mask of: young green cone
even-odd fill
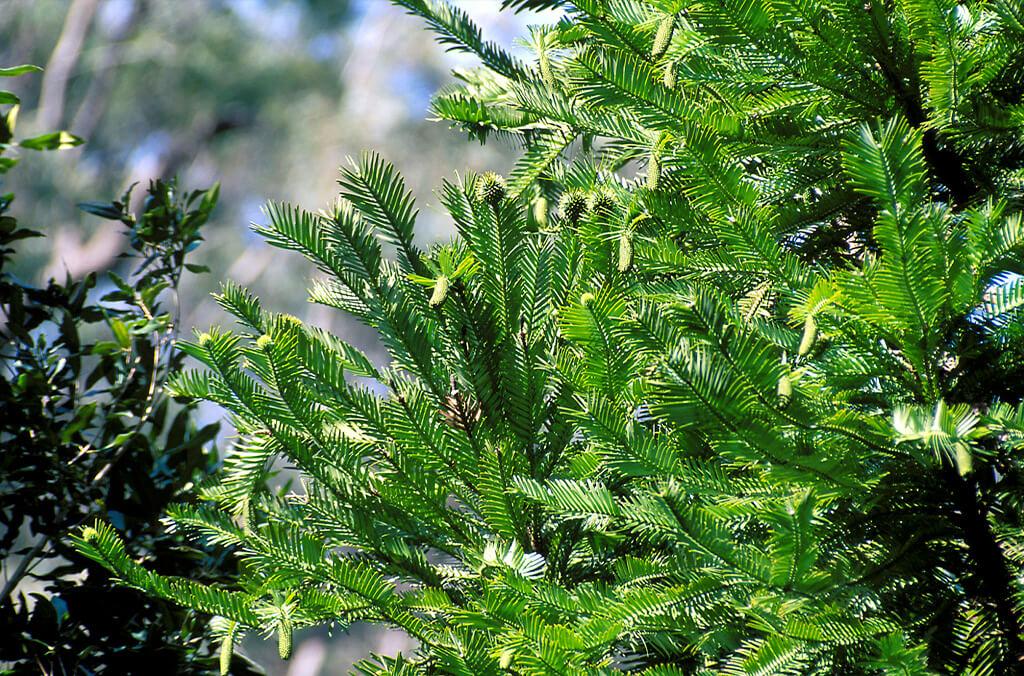
[[[549,87],[554,87],[554,79],[550,64],[550,60],[546,52],[547,51],[542,51],[539,56],[539,65],[543,83]]]
[[[669,14],[663,18],[659,24],[652,47],[651,55],[653,59],[658,59],[665,54],[670,44],[675,25],[675,15]]]
[[[798,356],[803,357],[808,355],[813,347],[817,333],[817,325],[813,315],[809,313],[805,319],[804,330],[798,350]]]
[[[629,270],[632,265],[633,257],[633,249],[631,232],[622,232],[619,238],[618,271],[625,272]]]
[[[433,288],[433,292],[429,301],[429,305],[433,307],[437,307],[444,303],[447,297],[449,288],[449,280],[447,276],[441,275],[436,280]]]
[[[676,66],[675,62],[665,63],[662,81],[663,86],[669,89],[674,89],[676,84]]]
[[[543,229],[548,226],[548,200],[542,196],[534,200],[532,207],[532,215],[539,228]]]
[[[789,374],[784,374],[778,379],[777,390],[777,394],[779,406],[785,408],[790,402],[792,398],[792,382]]]
[[[282,660],[287,660],[291,657],[293,647],[292,626],[290,620],[286,617],[282,616],[278,629],[278,647],[279,655]]]
[[[648,189],[654,191],[658,189],[658,187],[660,176],[660,161],[656,150],[652,149],[649,159],[647,170],[647,185]]]
[[[219,661],[220,675],[227,676],[230,670],[230,665],[233,655],[233,646],[234,642],[233,633],[228,633],[223,639],[221,645]]]

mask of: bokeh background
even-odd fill
[[[198,188],[221,182],[221,201],[194,262],[209,266],[211,273],[186,277],[181,294],[183,328],[206,327],[228,321],[209,295],[227,277],[254,290],[271,310],[291,313],[336,332],[381,362],[384,356],[370,333],[334,311],[307,303],[306,289],[315,272],[300,256],[270,248],[250,231],[251,222],[262,222],[261,206],[269,200],[284,200],[316,209],[334,200],[338,166],[366,149],[376,149],[403,172],[420,208],[419,236],[423,244],[452,235],[431,191],[458,170],[508,170],[517,150],[494,143],[482,146],[440,123],[428,121],[430,94],[452,78],[451,69],[475,65],[472,57],[444,52],[418,20],[386,0],[0,0],[0,66],[35,63],[46,71],[10,82],[23,101],[19,137],[62,128],[87,139],[84,146],[60,153],[26,154],[4,189],[17,192],[16,215],[24,226],[46,233],[47,238],[22,242],[14,273],[30,282],[120,268],[119,256],[126,241],[118,225],[82,213],[74,207],[78,201],[115,199],[131,184],[177,175],[181,188]],[[356,626],[346,633],[300,635],[292,662],[279,662],[273,641],[250,640],[244,650],[273,674],[300,676],[346,673],[354,661],[370,651],[392,655],[411,646],[403,634]],[[511,49],[527,23],[551,18],[499,11],[499,0],[456,1],[480,23],[489,38]]]

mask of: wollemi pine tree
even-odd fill
[[[377,330],[393,361],[382,370],[337,337],[265,310],[245,290],[226,285],[221,303],[244,323],[241,333],[211,332],[185,348],[208,367],[177,380],[176,393],[215,401],[231,411],[241,434],[235,456],[202,505],[181,506],[172,521],[236,551],[247,571],[232,590],[161,577],[134,562],[108,526],[85,531],[80,546],[131,584],[218,616],[228,652],[241,631],[277,632],[285,656],[294,627],[366,620],[402,627],[420,642],[415,655],[366,662],[365,673],[561,674],[633,671],[651,674],[1002,674],[1020,671],[1024,412],[1021,408],[1024,322],[1021,123],[1024,10],[1018,2],[607,1],[506,1],[513,9],[564,6],[564,19],[529,31],[536,63],[525,63],[485,40],[467,15],[439,1],[401,0],[455,48],[476,53],[483,65],[437,96],[434,112],[482,138],[494,134],[521,140],[526,150],[506,182],[491,175],[444,184],[441,195],[460,236],[426,253],[413,245],[414,207],[394,169],[372,155],[343,173],[340,202],[323,214],[272,205],[265,237],[315,260],[328,278],[312,288],[311,299],[347,311]],[[281,495],[265,487],[276,458],[284,458],[303,475],[303,490]]]

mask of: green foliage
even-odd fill
[[[141,555],[159,557],[161,570],[213,581],[223,574],[223,560],[213,552],[186,547],[179,536],[167,534],[160,523],[163,512],[216,467],[216,454],[207,450],[219,425],[196,426],[194,405],[173,404],[161,386],[169,373],[182,369],[184,355],[172,349],[176,320],[166,301],[186,269],[196,269],[185,259],[201,238],[199,232],[217,201],[217,189],[178,195],[174,183],[152,183],[137,217],[127,211],[128,195],[116,202],[81,204],[86,211],[121,223],[128,231],[132,251],[126,258],[135,268],[126,280],[113,273],[101,280],[92,276],[39,288],[19,282],[5,267],[16,257],[15,242],[42,234],[17,226],[10,194],[0,199],[0,307],[3,311],[0,390],[0,442],[4,450],[0,464],[0,557],[4,562],[3,590],[0,594],[0,662],[3,673],[141,673],[152,668],[155,657],[169,673],[203,673],[212,661],[210,643],[199,616],[125,589],[109,591],[109,573],[80,555],[71,545],[69,533],[97,517],[114,522]],[[60,144],[21,142],[20,148],[53,149]]]
[[[20,148],[39,151],[64,149],[82,144],[81,139],[65,131],[51,132],[24,139],[14,139],[21,100],[12,92],[0,88],[0,106],[10,106],[0,114],[0,175],[5,174],[18,163],[19,157],[3,157],[9,150]],[[17,67],[0,68],[0,78],[10,78],[17,77],[30,73],[39,72],[43,69],[33,65],[22,65]],[[14,225],[4,225],[4,233],[7,237],[14,229]],[[4,200],[5,206],[12,198],[6,195]]]
[[[100,524],[82,533],[81,549],[134,586],[266,634],[314,624],[371,621],[403,628],[420,642],[415,655],[368,660],[363,673],[678,674],[1001,674],[1018,672],[1022,643],[1024,389],[1021,193],[1022,12],[1016,3],[577,1],[557,24],[531,29],[537,68],[501,53],[463,14],[439,2],[405,2],[452,46],[479,55],[484,65],[436,96],[434,112],[480,137],[493,133],[520,140],[526,149],[499,196],[494,176],[445,183],[439,196],[459,232],[456,240],[423,253],[411,243],[415,210],[399,176],[374,155],[342,173],[342,200],[324,213],[272,205],[261,231],[270,242],[313,259],[325,274],[310,299],[346,311],[377,331],[391,358],[380,368],[334,336],[264,309],[245,291],[227,284],[221,302],[243,325],[238,332],[209,331],[183,348],[206,367],[174,379],[174,394],[216,402],[231,413],[240,439],[218,482],[203,492],[210,504],[171,512],[177,525],[232,550],[247,565],[232,590],[159,576],[133,562],[111,529]],[[284,464],[303,478],[297,490],[270,490],[268,480]],[[536,204],[561,198],[552,219],[535,217]],[[472,257],[475,274],[448,275]]]

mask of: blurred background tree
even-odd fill
[[[270,303],[289,303],[301,318],[318,311],[303,301],[306,270],[273,267],[274,253],[248,231],[249,222],[261,220],[260,208],[269,198],[321,204],[335,193],[336,169],[347,157],[374,146],[404,171],[416,196],[430,204],[441,166],[503,170],[509,163],[499,148],[466,143],[464,137],[427,120],[430,95],[449,78],[448,69],[469,61],[445,53],[424,34],[416,20],[383,0],[145,0],[6,0],[0,19],[0,63],[37,63],[45,67],[45,77],[18,83],[27,114],[20,121],[26,133],[61,126],[89,141],[71,160],[48,158],[21,172],[11,186],[34,206],[37,222],[52,224],[48,241],[25,247],[18,265],[20,274],[39,280],[68,271],[74,276],[114,267],[124,240],[111,228],[98,227],[75,212],[74,202],[117,193],[132,183],[178,175],[183,185],[222,184],[221,208],[198,260],[219,273],[183,290],[184,325],[208,325],[222,315],[208,297],[215,279],[225,276],[251,286]],[[492,34],[512,37],[526,17],[497,12],[498,3],[466,1]],[[427,239],[447,235],[449,226],[428,210]],[[314,318],[327,325],[339,319],[323,315]]]
[[[119,257],[128,243],[118,226],[81,213],[75,203],[121,192],[134,182],[142,184],[133,194],[140,199],[149,180],[179,176],[181,186],[221,184],[220,206],[203,233],[208,242],[189,259],[215,270],[213,275],[186,276],[181,289],[182,328],[224,323],[224,314],[208,296],[222,278],[250,287],[269,305],[330,329],[380,361],[384,358],[370,333],[344,318],[306,302],[305,287],[315,271],[292,258],[282,267],[280,255],[249,231],[250,222],[264,220],[259,209],[269,199],[311,204],[327,203],[336,191],[336,169],[346,158],[372,146],[397,165],[424,209],[419,235],[429,242],[451,233],[430,191],[451,168],[506,171],[512,156],[498,145],[480,146],[427,119],[430,95],[450,78],[449,69],[473,63],[468,57],[445,53],[422,29],[420,21],[382,0],[5,0],[0,15],[0,64],[36,63],[46,68],[43,75],[10,83],[25,104],[20,123],[22,136],[62,127],[88,140],[84,146],[54,156],[40,156],[11,176],[4,188],[16,192],[22,209],[47,238],[23,241],[8,271],[29,284],[111,270],[126,273],[126,262]],[[322,635],[298,636],[295,659],[286,664],[262,656],[276,652],[274,644],[248,646],[246,650],[261,662],[292,676],[345,673],[349,665],[368,650],[391,654],[409,645],[405,635],[375,632],[358,628],[332,642]],[[491,37],[508,44],[534,16],[499,12],[500,3],[487,0],[462,1]]]

